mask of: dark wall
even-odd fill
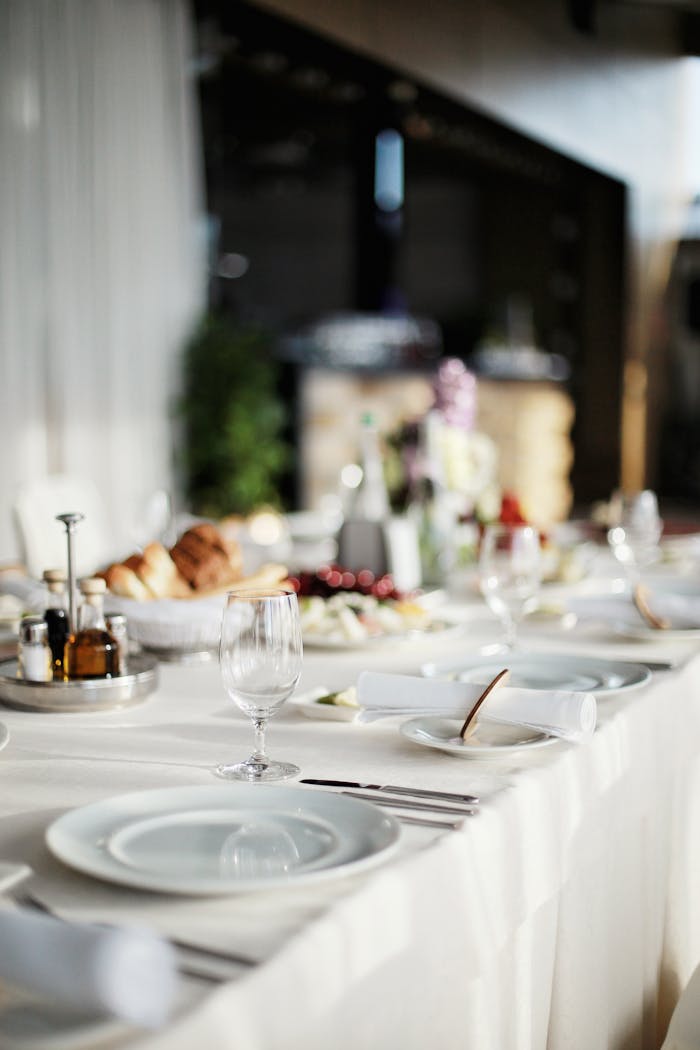
[[[538,346],[566,358],[571,370],[569,387],[576,403],[574,489],[577,503],[608,496],[619,477],[625,192],[620,184],[403,75],[400,69],[383,66],[247,4],[197,0],[195,9],[200,28],[200,85],[209,211],[219,223],[218,253],[244,255],[248,267],[240,277],[213,282],[213,295],[242,317],[259,319],[282,333],[313,317],[333,311],[399,309],[434,318],[443,328],[444,352],[468,359],[479,341],[501,321],[504,304],[515,296],[530,303]],[[404,144],[405,192],[402,206],[387,216],[373,200],[375,135],[385,127],[399,130]]]

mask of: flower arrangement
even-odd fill
[[[387,439],[388,452],[386,466],[387,482],[394,509],[401,510],[412,504],[438,498],[448,502],[457,517],[472,516],[482,498],[493,505],[498,463],[498,450],[492,439],[476,429],[476,379],[460,360],[451,358],[441,362],[435,379],[433,406],[423,418],[405,423]]]
[[[424,582],[441,582],[460,557],[456,544],[466,540],[466,534],[460,523],[473,523],[498,515],[501,505],[501,493],[497,482],[498,450],[492,439],[476,429],[477,381],[461,360],[449,358],[441,362],[435,377],[433,405],[422,419],[404,423],[387,441],[389,453],[386,464],[387,483],[394,510],[409,512],[418,522]]]

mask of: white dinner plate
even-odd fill
[[[161,789],[125,794],[70,811],[51,824],[46,833],[47,846],[59,860],[78,871],[112,882],[151,891],[204,896],[238,893],[305,884],[356,873],[387,858],[397,846],[401,827],[393,817],[362,801],[332,793],[287,786],[233,784]]]
[[[476,655],[447,663],[434,663],[423,665],[422,672],[426,677],[449,677],[455,680],[486,685],[492,680],[496,672],[507,666],[510,671],[508,686],[544,690],[567,690],[600,694],[623,691],[642,686],[650,680],[651,674],[648,668],[640,664],[575,655],[529,652],[514,652],[491,656]]]
[[[548,735],[544,731],[524,726],[490,722],[479,722],[474,732],[466,742],[459,735],[463,721],[438,717],[418,717],[403,723],[400,727],[402,734],[415,743],[462,757],[481,759],[495,757],[525,750],[532,750],[555,744],[559,738]]]
[[[0,751],[7,745],[10,737],[9,731],[6,726],[2,723],[0,723]]]

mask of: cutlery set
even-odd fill
[[[378,806],[410,812],[411,816],[400,812],[397,816],[402,823],[415,824],[437,828],[455,829],[461,826],[464,817],[476,815],[480,799],[475,795],[406,787],[395,785],[384,785],[332,779],[304,778],[300,783],[321,787],[342,789],[341,794],[371,802]],[[449,816],[456,817],[453,822],[441,818]],[[426,816],[415,816],[416,812],[426,814]],[[428,817],[430,813],[435,814],[435,818]]]

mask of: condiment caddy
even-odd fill
[[[74,531],[84,515],[71,513],[57,516],[66,525],[68,577],[60,570],[48,570],[43,574],[49,595],[44,617],[27,617],[21,622],[17,658],[0,662],[0,701],[8,706],[37,711],[67,711],[110,710],[139,702],[155,690],[157,683],[157,660],[147,654],[129,654],[125,617],[113,617],[108,628],[102,605],[106,582],[98,577],[80,580],[82,603],[78,608],[74,571],[73,542]]]

